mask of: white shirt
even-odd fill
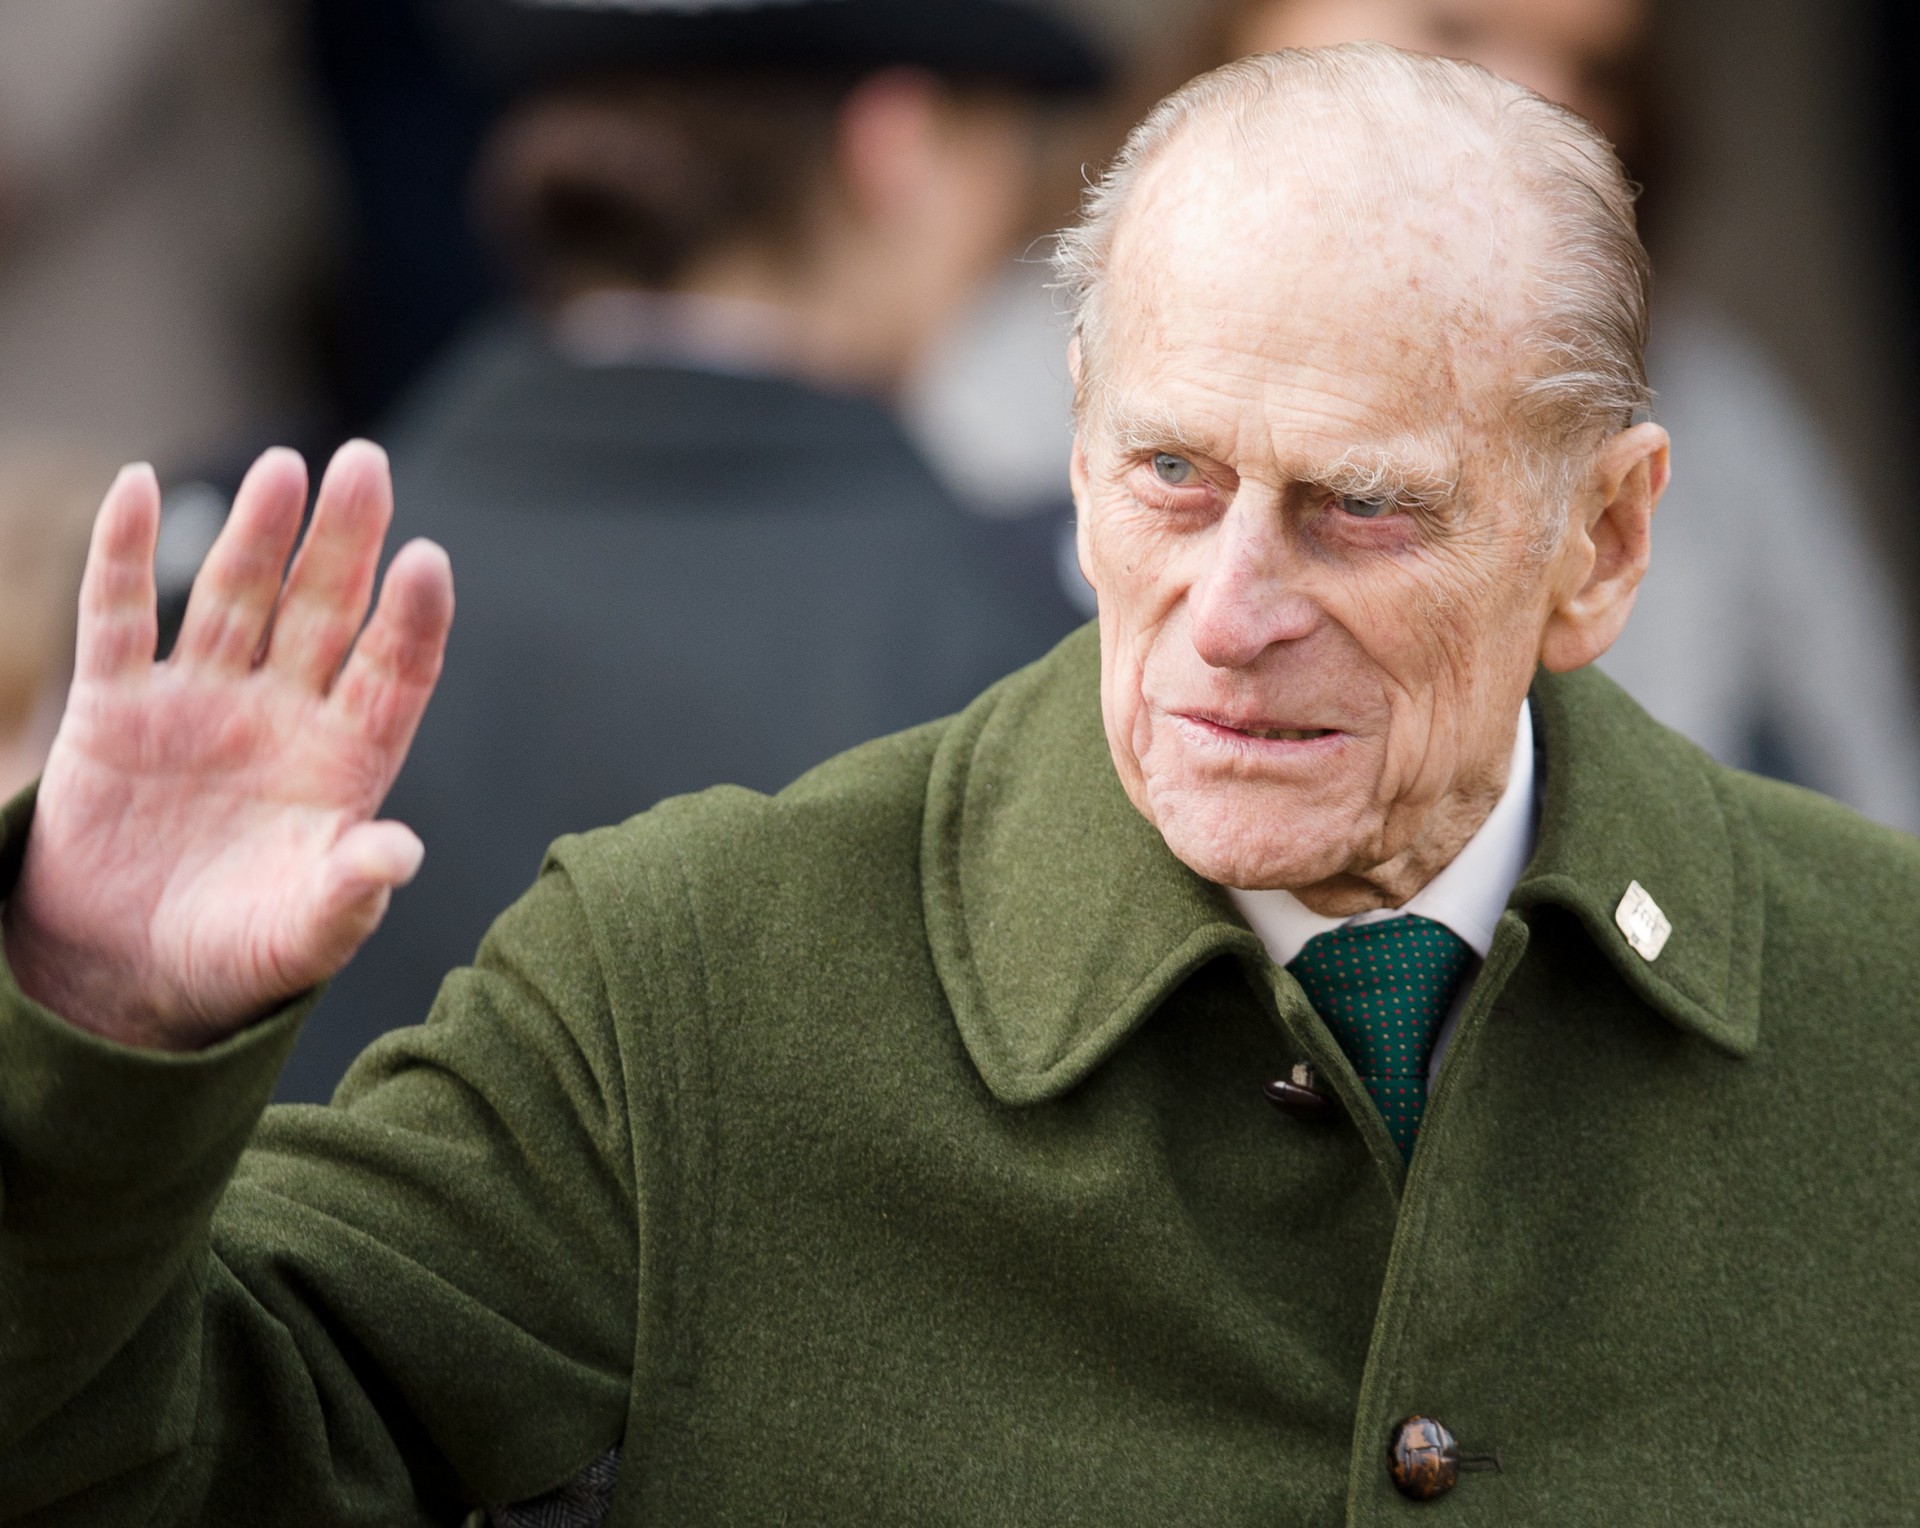
[[[1471,948],[1478,961],[1486,959],[1498,921],[1534,850],[1537,828],[1533,733],[1529,708],[1522,704],[1506,786],[1489,817],[1450,863],[1402,907],[1374,910],[1343,919],[1316,914],[1288,891],[1228,889],[1233,902],[1278,965],[1288,965],[1314,936],[1351,924],[1367,924],[1415,914],[1445,925]],[[1430,1060],[1429,1079],[1436,1075],[1473,982],[1463,980]]]

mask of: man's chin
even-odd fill
[[[1353,862],[1351,825],[1344,817],[1337,827],[1314,810],[1293,810],[1264,794],[1246,802],[1195,802],[1191,797],[1160,802],[1151,817],[1174,855],[1202,878],[1221,885],[1246,890],[1295,890],[1318,885],[1343,874]]]

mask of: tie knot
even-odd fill
[[[1473,962],[1472,948],[1445,926],[1415,914],[1374,922],[1347,925],[1312,938],[1288,968],[1349,1057],[1404,1151],[1409,1153],[1425,1099],[1425,1074],[1432,1047],[1460,982]]]

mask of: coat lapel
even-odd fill
[[[961,1033],[983,1081],[1003,1103],[1029,1104],[1062,1094],[1095,1069],[1191,972],[1224,953],[1260,958],[1260,947],[1219,892],[1180,863],[1127,799],[1111,764],[1099,707],[1097,632],[1090,626],[1070,637],[1053,655],[1002,684],[948,727],[934,762],[923,836],[923,893],[931,949]]]
[[[1758,1041],[1764,899],[1749,825],[1731,793],[1721,788],[1722,768],[1687,740],[1653,722],[1626,694],[1595,670],[1560,676],[1541,675],[1533,691],[1544,758],[1540,836],[1533,862],[1513,893],[1513,909],[1553,904],[1571,911],[1633,992],[1667,1020],[1736,1056],[1751,1054]],[[1637,882],[1671,922],[1672,932],[1655,959],[1637,952],[1615,919],[1623,900]]]

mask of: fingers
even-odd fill
[[[278,449],[265,453],[246,476],[226,524],[196,577],[183,627],[174,650],[175,660],[240,672],[248,671],[259,654],[281,592],[282,579],[304,514],[308,477],[303,459],[292,450]]]
[[[109,490],[95,523],[82,587],[76,658],[76,678],[104,681],[153,663],[157,638],[157,613],[153,563],[160,515],[160,488],[151,466],[125,467]]]
[[[321,691],[331,686],[366,616],[393,506],[390,471],[385,453],[371,442],[353,441],[342,447],[331,463],[322,484],[311,525],[291,569],[273,621],[265,662],[271,667]]]
[[[393,757],[391,774],[396,774],[439,677],[454,613],[454,590],[451,564],[445,551],[432,542],[417,540],[402,548],[389,568],[376,612],[362,633],[333,691],[333,701],[359,724],[372,745]]]

